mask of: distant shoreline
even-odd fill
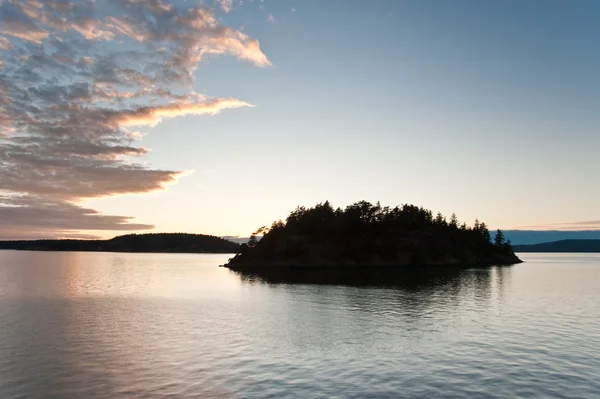
[[[73,239],[57,240],[28,240],[0,241],[0,250],[13,250],[62,252],[102,252],[125,253],[199,253],[232,254],[239,252],[240,245],[231,241],[215,236],[197,234],[175,233],[156,233],[152,234],[134,234],[118,236],[108,240],[77,240]]]
[[[528,253],[532,253],[536,252],[541,253],[600,253],[600,239],[571,239],[567,240],[564,240],[527,245],[515,245],[514,248],[515,252]]]
[[[235,252],[205,252],[165,251],[137,251],[115,250],[80,250],[76,249],[70,250],[54,249],[22,249],[0,248],[0,252],[7,251],[30,252],[71,252],[94,253],[117,253],[140,254],[188,254],[225,255],[225,254],[234,255],[237,253]]]

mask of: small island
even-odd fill
[[[493,243],[486,224],[477,220],[472,227],[459,223],[454,213],[448,220],[439,212],[435,217],[430,210],[412,205],[397,206],[393,208],[363,201],[348,206],[343,210],[339,208],[334,209],[328,201],[310,208],[298,207],[290,213],[285,222],[276,220],[270,227],[262,227],[252,234],[249,243],[241,245],[241,251],[223,266],[235,271],[248,272],[259,272],[264,269],[281,268],[370,268],[381,267],[392,268],[426,266],[465,266],[510,265],[522,262],[514,253],[510,241],[505,240],[502,230],[497,231]]]

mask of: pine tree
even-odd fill
[[[491,242],[491,236],[488,229],[486,224],[483,222],[481,222],[479,226],[480,233],[484,240],[488,242]]]
[[[455,213],[452,213],[451,218],[450,216],[450,221],[449,223],[450,227],[457,228],[458,226],[458,221],[457,217]]]
[[[442,213],[440,212],[438,212],[434,221],[435,224],[439,226],[446,225],[446,220]]]
[[[498,229],[496,233],[495,240],[494,239],[495,246],[499,248],[503,248],[506,242],[505,239],[503,232],[499,229]]]

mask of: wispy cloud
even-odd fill
[[[534,225],[527,225],[517,226],[516,229],[546,230],[570,231],[589,230],[600,230],[600,220],[587,220],[589,221],[567,222],[553,223]]]
[[[151,229],[153,225],[129,223],[130,217],[103,215],[92,209],[87,209],[58,199],[30,196],[2,196],[0,201],[3,205],[0,209],[0,217],[2,230],[13,228],[17,229],[58,230],[68,230],[74,228],[86,230],[112,230]]]
[[[165,118],[169,118],[190,115],[213,115],[218,113],[225,109],[252,106],[247,103],[234,98],[226,98],[228,99],[219,98],[201,102],[181,103],[175,103],[162,106],[148,107],[143,107],[132,110],[126,110],[118,112],[106,119],[107,123],[112,123],[118,126],[128,126],[132,125],[137,126],[143,125],[148,126],[154,126]]]
[[[268,14],[267,19],[267,21],[272,23],[276,22],[276,20],[274,16],[272,15],[274,14]]]
[[[135,230],[152,228],[152,225],[132,223],[129,217],[104,215],[77,205],[83,199],[101,196],[148,192],[162,189],[182,174],[178,171],[152,169],[134,160],[147,154],[148,150],[139,144],[140,135],[129,130],[129,126],[154,126],[166,119],[188,115],[212,115],[228,109],[251,106],[240,99],[201,96],[191,91],[197,66],[206,56],[227,55],[263,67],[271,65],[257,40],[218,21],[211,7],[189,8],[189,3],[164,2],[160,0],[114,0],[110,2],[51,0],[4,0],[0,5],[0,50],[3,62],[0,69],[0,193],[0,230],[49,232],[60,231],[63,235],[75,230]],[[226,12],[231,2],[219,1],[218,5]]]

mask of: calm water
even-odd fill
[[[549,397],[600,398],[600,255],[523,254],[524,264],[506,268],[475,269],[432,274],[406,275],[395,282],[379,279],[365,282],[376,286],[305,284],[279,284],[277,277],[266,282],[216,267],[227,259],[226,255],[199,255],[25,252],[0,251],[0,398],[139,398],[362,397]]]

